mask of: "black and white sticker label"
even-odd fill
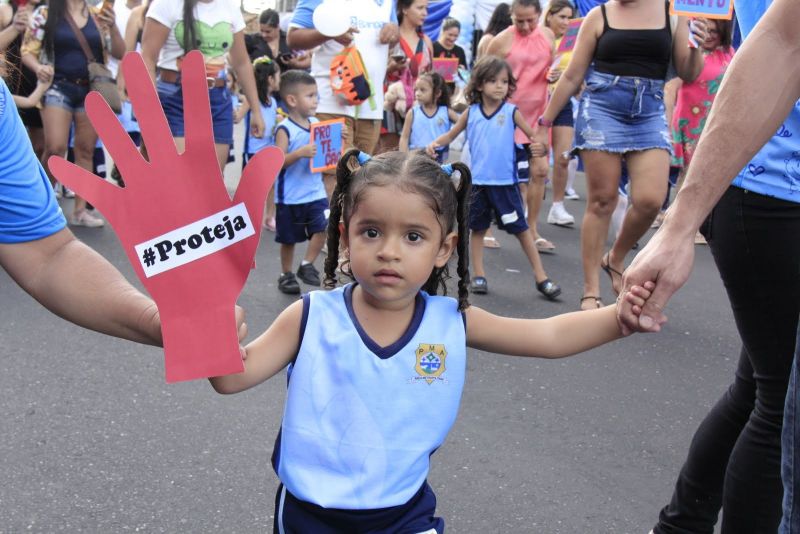
[[[150,277],[181,266],[219,251],[256,234],[250,219],[245,204],[240,203],[225,210],[137,245],[135,249],[146,277]]]

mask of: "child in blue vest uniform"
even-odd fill
[[[286,155],[284,166],[275,184],[276,222],[276,242],[280,243],[281,273],[278,282],[279,291],[289,294],[300,294],[300,287],[292,270],[295,243],[310,240],[305,255],[297,271],[297,277],[307,284],[317,286],[321,284],[318,270],[313,265],[324,244],[329,207],[321,173],[311,172],[310,159],[314,157],[316,149],[310,138],[310,125],[318,120],[314,116],[318,100],[316,83],[313,77],[305,71],[291,70],[283,74],[280,81],[280,94],[286,108],[288,117],[278,125],[275,135],[275,145],[282,149]]]
[[[276,498],[274,532],[347,533],[443,533],[445,521],[435,516],[435,497],[427,482],[431,454],[441,446],[456,417],[465,376],[467,347],[512,355],[551,358],[571,355],[621,337],[615,306],[539,320],[507,319],[469,305],[468,227],[471,181],[469,169],[461,163],[441,166],[423,153],[388,152],[372,158],[350,149],[339,162],[328,230],[328,250],[343,250],[344,264],[332,253],[325,262],[325,286],[334,287],[339,269],[355,281],[332,291],[314,291],[288,307],[261,336],[246,346],[245,372],[211,379],[212,386],[220,393],[237,393],[263,382],[289,366],[288,390],[282,427],[274,448],[273,465],[281,481]],[[457,250],[458,299],[435,295],[446,291],[449,258]],[[650,290],[638,287],[625,297],[633,304],[641,307]]]
[[[253,60],[254,75],[260,106],[261,117],[264,122],[264,132],[262,137],[258,138],[250,135],[251,116],[254,110],[248,110],[245,117],[245,133],[242,163],[242,171],[254,154],[267,147],[275,145],[275,131],[279,121],[278,110],[278,104],[273,94],[279,91],[280,83],[280,68],[277,62],[267,56],[263,56]],[[275,211],[274,186],[268,195],[264,219],[264,225],[269,231],[276,231]],[[247,106],[246,99],[242,105]]]
[[[439,147],[449,144],[466,128],[472,163],[474,190],[470,213],[470,227],[471,231],[470,250],[475,275],[470,287],[474,293],[483,294],[489,292],[483,261],[484,237],[494,217],[499,228],[517,237],[534,271],[537,290],[550,300],[555,300],[561,293],[561,288],[548,278],[536,247],[534,237],[528,226],[519,189],[515,161],[514,131],[517,126],[532,138],[534,133],[515,106],[505,101],[515,88],[515,81],[510,67],[506,61],[495,56],[486,56],[476,63],[465,91],[470,106],[459,118],[449,132],[439,137],[428,146],[428,153],[433,156]],[[547,155],[547,146],[531,141],[533,156]]]
[[[404,151],[425,149],[432,141],[449,131],[452,122],[456,122],[458,115],[453,111],[449,109],[450,99],[450,94],[442,76],[434,72],[420,74],[415,84],[414,91],[417,104],[407,112],[399,143],[399,150]],[[436,159],[441,163],[447,158],[447,146],[436,151]]]

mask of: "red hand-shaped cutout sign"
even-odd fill
[[[233,199],[227,193],[216,157],[206,77],[202,54],[194,50],[182,61],[182,87],[184,99],[185,152],[178,154],[155,89],[140,54],[128,53],[122,63],[128,91],[146,144],[149,162],[143,158],[99,93],[90,93],[86,100],[87,114],[125,179],[125,188],[120,188],[58,157],[49,159],[50,168],[58,180],[99,208],[113,226],[137,274],[157,304],[162,324],[167,383],[241,372],[243,367],[239,351],[234,306],[249,273],[260,237],[261,221],[266,195],[283,163],[283,152],[273,147],[262,150],[247,164]]]

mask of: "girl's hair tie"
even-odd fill
[[[454,170],[452,165],[450,164],[442,164],[441,167],[442,171],[449,176],[452,176]]]
[[[255,59],[253,62],[253,66],[257,66],[261,64],[268,64],[272,63],[273,60],[269,57],[265,55]]]
[[[370,155],[363,152],[359,152],[357,156],[360,165],[364,165],[371,159]]]

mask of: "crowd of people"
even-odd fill
[[[800,47],[785,19],[798,8],[789,0],[776,0],[772,9],[737,5],[738,24],[753,43],[739,58],[732,45],[733,22],[672,16],[667,1],[609,0],[583,16],[574,46],[562,46],[579,12],[569,0],[516,0],[498,5],[472,52],[457,45],[462,24],[447,17],[432,36],[424,32],[429,0],[348,0],[350,27],[336,36],[323,33],[313,17],[323,0],[300,0],[288,18],[271,9],[248,15],[230,0],[120,0],[95,4],[86,0],[7,0],[0,4],[0,51],[3,55],[0,112],[0,262],[16,281],[50,309],[83,326],[141,342],[160,343],[160,324],[154,302],[131,287],[112,266],[74,238],[65,225],[103,228],[105,219],[83,199],[58,184],[47,163],[51,156],[67,156],[81,168],[105,178],[105,154],[86,113],[85,100],[105,65],[120,97],[119,121],[143,153],[148,153],[117,62],[129,51],[142,53],[178,152],[185,143],[181,58],[198,49],[204,58],[217,162],[222,170],[240,154],[244,165],[266,147],[277,146],[286,156],[261,222],[280,245],[279,291],[299,295],[303,284],[334,290],[306,294],[245,349],[245,373],[211,379],[215,390],[231,394],[253,386],[291,367],[287,407],[273,462],[280,479],[275,530],[310,531],[322,523],[371,530],[402,524],[409,531],[442,532],[432,491],[425,481],[430,454],[442,444],[458,409],[467,346],[504,354],[551,358],[571,355],[636,331],[658,331],[667,299],[689,272],[692,254],[685,244],[709,244],[730,299],[743,345],[734,382],[697,431],[670,503],[662,510],[654,532],[712,532],[721,508],[724,532],[797,532],[800,513],[793,508],[794,413],[798,398],[794,375],[800,257],[792,243],[800,177],[796,139],[798,83],[758,107],[772,121],[758,131],[760,144],[745,137],[752,127],[736,110],[766,66],[769,39],[785,39],[781,57]],[[578,312],[543,320],[516,321],[470,306],[469,297],[490,291],[484,249],[499,246],[491,227],[515,236],[533,272],[533,285],[546,299],[557,300],[571,281],[551,279],[542,256],[558,248],[539,231],[548,180],[553,192],[545,223],[574,226],[564,200],[579,198],[573,187],[576,161],[584,165],[587,197],[580,233],[583,276]],[[335,170],[313,172],[312,124],[341,119],[343,154]],[[407,365],[393,355],[419,348],[416,365],[427,386],[445,371],[443,352],[427,338],[446,344],[450,387],[420,389],[413,397],[395,387]],[[452,255],[457,256],[457,300],[441,298]],[[628,271],[625,260],[651,226],[660,229]],[[429,402],[444,406],[437,419],[410,424]],[[611,307],[600,301],[603,271],[618,301]],[[75,197],[66,222],[59,209],[60,197]],[[58,285],[55,270],[76,275],[75,285]],[[369,450],[388,448],[381,436],[391,436],[396,446],[378,459]],[[234,128],[244,122],[244,146],[235,146]],[[113,167],[109,179],[124,188],[126,178]],[[749,149],[730,159],[727,148],[736,143]],[[752,162],[747,161],[779,126],[779,131]],[[295,245],[307,242],[302,261],[295,262]],[[369,412],[359,399],[365,394],[376,400]],[[78,293],[102,279],[104,290]],[[703,183],[704,172],[717,177],[713,187]],[[376,367],[363,363],[376,356],[387,365]],[[339,61],[348,64],[345,75],[331,67]],[[322,422],[320,429],[309,431],[308,420]],[[675,258],[685,258],[689,265],[673,268]],[[395,409],[398,397],[409,398],[403,409]],[[323,274],[314,264],[325,254]]]

